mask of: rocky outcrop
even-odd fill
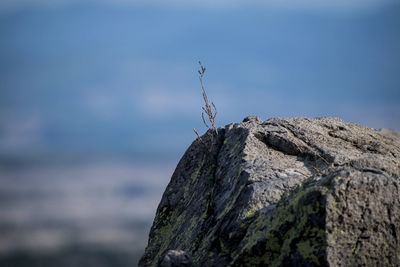
[[[246,117],[242,123],[228,125],[218,129],[218,135],[213,140],[213,152],[208,152],[203,143],[211,142],[208,135],[194,141],[180,161],[160,202],[150,234],[148,245],[139,265],[144,266],[400,266],[400,139],[397,133],[389,131],[379,131],[355,124],[346,123],[336,118],[316,118],[271,119],[264,122],[256,117]]]

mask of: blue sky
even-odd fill
[[[216,104],[218,111],[216,122],[220,126],[233,122],[240,122],[246,115],[257,115],[264,119],[272,117],[299,117],[337,116],[348,122],[360,123],[375,128],[385,127],[400,130],[400,5],[393,1],[328,1],[300,0],[294,4],[287,1],[127,1],[45,1],[20,0],[0,2],[0,149],[3,157],[41,156],[124,157],[153,160],[177,160],[195,137],[192,127],[204,132],[201,117],[201,89],[196,73],[200,59],[207,68],[205,82],[209,98]]]

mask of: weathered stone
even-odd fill
[[[148,245],[139,266],[157,266],[166,261],[172,251],[184,251],[193,266],[400,266],[400,136],[395,132],[386,130],[380,131],[355,124],[346,123],[336,118],[316,118],[271,119],[263,123],[258,117],[246,117],[241,124],[231,124],[218,129],[218,135],[213,138],[213,149],[210,154],[199,139],[195,140],[180,161],[160,202],[150,234]],[[207,145],[211,140],[206,133],[202,139]]]
[[[178,250],[169,250],[165,255],[160,265],[162,267],[188,267],[193,266],[193,264],[190,255],[185,252],[186,251]]]

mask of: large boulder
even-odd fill
[[[194,141],[181,159],[159,204],[145,253],[140,261],[139,266],[400,266],[400,138],[397,133],[389,130],[380,131],[355,124],[346,123],[336,118],[316,118],[271,119],[264,122],[256,117],[246,117],[242,123],[228,125],[218,129],[218,135],[209,133]],[[211,140],[214,143],[209,153]]]

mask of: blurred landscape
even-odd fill
[[[96,162],[98,163],[54,164],[42,166],[22,166],[10,168],[4,167],[0,170],[1,175],[0,186],[0,226],[0,262],[2,266],[135,266],[146,244],[148,232],[159,201],[173,167],[165,164],[142,165],[126,162]]]
[[[205,128],[201,120],[202,95],[197,73],[199,59],[207,69],[204,80],[209,98],[217,106],[216,126],[239,122],[247,115],[257,115],[264,120],[273,117],[339,117],[347,122],[358,123],[375,128],[400,129],[400,4],[394,0],[317,1],[301,0],[295,4],[284,1],[249,2],[245,1],[140,1],[136,0],[112,1],[17,0],[0,2],[0,266],[114,266],[135,266],[147,243],[147,238],[158,203],[180,157],[195,138],[193,127],[204,133]]]

